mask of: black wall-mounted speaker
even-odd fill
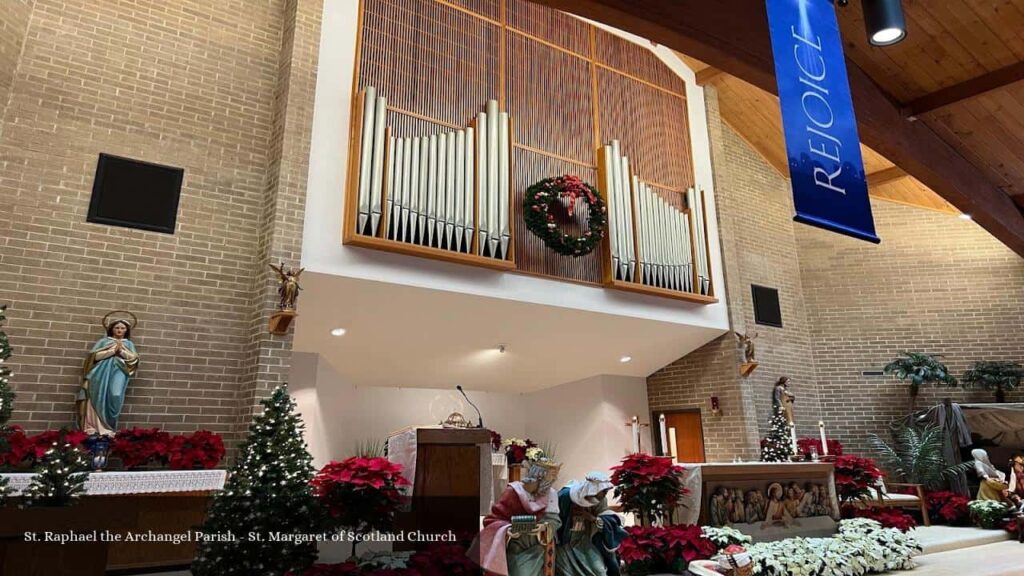
[[[751,284],[755,319],[755,323],[770,326],[779,327],[783,326],[778,290],[776,289]]]
[[[145,162],[101,153],[98,161],[87,221],[92,222],[171,234],[175,232],[176,221],[184,169]]]

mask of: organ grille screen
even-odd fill
[[[619,140],[650,189],[676,208],[686,208],[686,190],[694,185],[684,82],[650,51],[565,14],[525,0],[363,0],[356,92],[370,85],[388,101],[387,123],[394,138],[409,138],[467,126],[492,98],[513,118],[512,177],[515,233],[516,265],[520,271],[593,284],[602,284],[602,259],[598,251],[580,259],[565,258],[548,251],[540,240],[525,231],[521,208],[525,188],[539,179],[569,172],[597,185],[596,149],[612,140]]]

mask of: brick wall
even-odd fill
[[[797,395],[796,418],[799,436],[816,434],[821,411],[812,351],[810,325],[805,311],[797,245],[792,222],[792,204],[786,181],[719,118],[717,94],[713,88],[705,90],[715,176],[716,199],[726,278],[726,296],[730,309],[730,320],[734,331],[759,334],[755,341],[759,366],[748,378],[740,378],[737,367],[743,358],[732,332],[648,377],[648,387],[652,410],[702,407],[708,460],[728,460],[736,456],[750,458],[758,454],[758,439],[765,434],[770,415],[772,386],[779,376],[788,375],[792,380],[790,390]],[[754,324],[751,284],[779,288],[784,327],[778,328]],[[719,395],[724,416],[710,416],[707,404],[710,395]]]
[[[239,1],[111,2],[35,0],[0,131],[0,301],[8,302],[17,402],[14,421],[33,431],[69,424],[85,351],[103,333],[98,322],[109,309],[128,309],[139,315],[140,323],[133,336],[142,357],[140,372],[129,388],[121,425],[157,425],[173,431],[203,427],[227,434],[237,427],[242,394],[249,396],[279,381],[291,339],[274,342],[264,331],[274,292],[264,264],[281,259],[297,265],[302,222],[304,177],[319,30],[320,2],[295,0]],[[183,167],[185,174],[176,233],[170,235],[85,223],[96,161],[100,151]]]
[[[876,246],[805,226],[796,226],[805,299],[812,326],[815,359],[822,391],[823,415],[837,435],[854,451],[867,452],[867,434],[878,432],[909,409],[907,386],[886,377],[862,377],[863,370],[879,370],[902,349],[943,354],[946,363],[957,377],[975,360],[1024,360],[1021,327],[1024,317],[1024,261],[977,225],[949,215],[876,200],[873,204],[875,221],[882,243]],[[917,406],[932,406],[948,396],[957,401],[994,401],[991,393],[985,391],[923,387]],[[1024,393],[1018,391],[1007,396],[1010,401],[1024,401]]]
[[[2,114],[7,103],[11,87],[23,45],[31,11],[32,0],[4,0],[0,14],[0,114]]]
[[[708,459],[720,461],[756,453],[756,439],[766,431],[771,384],[779,374],[792,376],[799,436],[816,435],[818,418],[826,422],[831,436],[841,439],[851,452],[872,455],[867,444],[868,433],[878,433],[910,408],[906,386],[887,378],[861,376],[863,370],[879,370],[902,349],[942,354],[957,376],[974,360],[1024,360],[1024,349],[1019,336],[1024,314],[1024,261],[975,224],[950,215],[881,201],[873,202],[876,225],[883,242],[878,246],[791,222],[793,210],[789,184],[719,118],[715,89],[706,89],[716,189],[731,324],[737,332],[758,332],[758,368],[748,380],[737,376],[742,356],[730,333],[651,375],[647,380],[652,410],[702,407]],[[754,325],[750,284],[779,288],[784,328]],[[992,401],[989,392],[924,388],[917,405],[932,406],[948,395],[956,401]],[[714,394],[722,398],[724,415],[717,419],[707,413],[707,397]],[[1024,391],[1009,394],[1010,400],[1024,400]]]

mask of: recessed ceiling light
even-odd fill
[[[633,357],[626,355],[621,357],[619,361],[622,363],[627,363],[631,361]]]
[[[330,332],[332,336],[336,336],[337,337],[342,336],[346,334],[346,329],[342,328],[335,328],[330,331]]]
[[[965,220],[972,220],[972,218],[971,214],[967,213],[961,213],[960,215],[959,213],[959,218]]]

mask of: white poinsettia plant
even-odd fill
[[[980,527],[987,529],[994,529],[999,528],[1010,509],[1001,502],[989,500],[975,500],[968,503],[968,508],[972,516]]]
[[[527,460],[532,461],[537,461],[545,458],[545,454],[544,450],[538,447],[533,447],[526,450],[526,456]]]
[[[752,538],[736,529],[728,526],[716,527],[705,526],[703,529],[704,535],[714,543],[719,549],[723,549],[731,545],[747,546],[752,542]]]
[[[503,440],[501,444],[503,448],[507,448],[511,446],[527,447],[527,441],[523,439],[512,437]]]
[[[894,570],[911,570],[914,566],[913,557],[921,552],[921,547],[913,536],[892,528],[883,528],[877,521],[859,518],[842,521],[839,526],[839,534],[830,538],[791,538],[779,541],[751,544],[746,546],[754,561],[754,574],[761,576],[858,576],[883,573]],[[736,537],[716,529],[705,528],[705,532],[718,530],[707,536],[717,543],[716,536],[723,540]]]

